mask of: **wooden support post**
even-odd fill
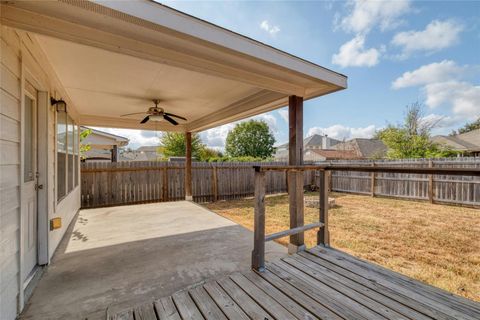
[[[303,97],[291,96],[289,98],[289,165],[303,165]],[[288,172],[288,179],[289,204],[290,220],[290,228],[295,228],[303,226],[304,222],[303,180],[303,171],[299,171],[297,172]],[[294,253],[305,249],[304,240],[304,232],[290,236],[289,253]]]
[[[261,272],[265,271],[265,173],[259,170],[255,170],[255,196],[254,219],[254,248],[252,252],[252,269]]]
[[[434,186],[433,174],[430,174],[429,177],[428,192],[428,196],[429,202],[433,204],[434,202],[434,191],[433,184]],[[433,168],[434,166],[433,161],[430,159],[428,163],[429,168]]]
[[[375,197],[375,190],[376,174],[375,172],[371,172],[371,196],[374,197]],[[373,161],[372,166],[373,167],[375,167],[375,163]]]
[[[327,176],[327,172],[324,170],[320,170],[319,173],[319,221],[325,225],[320,228],[317,234],[317,244],[319,245],[330,246],[330,241],[328,225],[328,212],[329,206],[328,201],[328,197],[329,191],[328,193],[329,184]]]
[[[214,166],[212,168],[212,182],[213,200],[214,202],[218,201],[218,183],[217,172],[217,168],[218,167]]]
[[[192,191],[192,155],[191,136],[191,132],[186,132],[185,137],[186,152],[185,167],[185,200],[191,201],[193,200]]]
[[[111,150],[111,162],[117,162],[118,160],[118,147],[117,145],[113,145],[112,149]]]

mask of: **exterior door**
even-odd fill
[[[24,158],[22,184],[22,236],[23,268],[23,277],[24,281],[29,280],[37,265],[38,257],[38,228],[37,199],[37,179],[38,175],[37,170],[37,99],[36,90],[32,88],[27,88],[24,99],[23,134],[23,152]]]

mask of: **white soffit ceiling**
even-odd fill
[[[237,101],[263,90],[243,83],[242,83],[141,59],[71,42],[38,35],[37,39],[80,115],[112,117],[117,117],[122,114],[146,111],[149,107],[153,106],[151,100],[157,98],[161,100],[160,106],[168,112],[175,113],[185,117],[191,122],[228,106]],[[129,118],[141,120],[143,115]]]

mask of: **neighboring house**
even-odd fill
[[[129,141],[128,138],[123,137],[95,129],[84,127],[80,127],[80,130],[83,131],[89,129],[91,130],[91,134],[89,134],[80,144],[91,146],[89,150],[85,152],[84,157],[85,155],[84,161],[106,161],[117,162],[119,158],[119,148],[128,145]]]
[[[440,135],[432,137],[432,141],[440,144],[459,152],[465,156],[480,156],[480,128],[466,133],[459,134],[452,136],[444,136]]]
[[[346,141],[337,144],[332,148],[339,151],[353,151],[356,159],[376,159],[385,157],[388,149],[386,145],[382,141],[377,139],[357,138]]]
[[[162,159],[162,154],[158,152],[159,146],[142,146],[134,150],[126,150],[120,153],[120,161],[156,161]]]
[[[304,139],[303,145],[304,157],[306,152],[310,150],[331,149],[335,145],[341,142],[341,141],[331,138],[326,135],[321,135],[315,134]],[[288,161],[288,143],[280,145],[276,149],[275,160],[280,161]]]
[[[318,149],[312,149],[304,152],[304,161],[313,162],[332,160],[360,159],[355,152],[351,150],[340,150],[324,149],[326,150]]]

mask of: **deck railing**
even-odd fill
[[[255,196],[254,219],[254,248],[252,254],[252,269],[262,272],[265,268],[265,242],[287,236],[302,235],[295,239],[301,239],[303,243],[303,233],[308,230],[318,228],[317,237],[317,245],[330,246],[330,240],[328,218],[328,201],[329,183],[328,174],[332,171],[365,172],[378,173],[376,172],[389,173],[420,174],[455,176],[480,176],[480,169],[476,168],[432,168],[398,167],[374,167],[339,165],[305,165],[301,166],[254,166],[255,174]],[[295,173],[300,179],[303,175],[297,175],[306,171],[317,171],[319,191],[319,221],[303,226],[303,184],[289,184],[288,189],[290,202],[291,226],[293,221],[300,222],[300,224],[283,231],[268,235],[265,234],[265,174],[269,171],[282,171],[287,173],[289,179],[295,179]],[[302,206],[300,210],[294,207],[293,214],[300,214],[301,217],[292,218],[292,199],[295,203],[294,206]],[[296,245],[299,250],[302,250],[303,244],[297,242]]]

